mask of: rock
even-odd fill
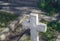
[[[1,34],[3,35],[0,35],[0,38],[2,41],[6,39],[6,35],[5,34]]]

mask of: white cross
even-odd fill
[[[28,29],[30,29],[31,37],[31,41],[39,41],[39,36],[38,33],[39,35],[38,31],[41,32],[46,32],[47,28],[47,25],[43,23],[39,23],[38,16],[38,14],[33,14],[32,12],[29,16],[29,18],[25,20],[22,24],[22,26],[26,29],[30,28]]]

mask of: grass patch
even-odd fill
[[[6,26],[10,24],[9,23],[17,18],[18,16],[14,14],[4,12],[0,12],[0,29],[3,28],[8,27]]]

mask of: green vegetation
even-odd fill
[[[38,6],[42,11],[47,12],[46,15],[49,16],[53,16],[59,12],[60,10],[60,0],[40,0]],[[45,22],[48,26],[48,29],[46,33],[39,33],[41,34],[43,39],[45,39],[45,41],[56,41],[57,35],[60,31],[60,20],[56,21],[50,21],[52,22],[43,21],[44,24]],[[15,19],[16,19],[17,16],[13,14],[2,12],[0,12],[0,28],[5,28],[9,23]],[[27,40],[24,41],[30,41],[29,37]]]
[[[40,0],[38,6],[42,11],[47,12],[46,15],[49,16],[53,16],[59,12],[60,10],[60,0]],[[46,33],[43,33],[41,34],[46,41],[56,41],[57,34],[60,32],[60,20],[56,21],[52,21],[50,22],[42,21],[48,25],[48,29]],[[59,18],[60,18],[60,17],[59,16]]]
[[[4,12],[1,12],[0,10],[0,31],[2,27],[3,28],[7,27],[7,24],[8,26],[10,22],[17,18],[17,16],[16,15]]]
[[[58,27],[58,25],[59,23],[57,23],[56,21],[48,22],[47,21],[43,21],[43,23],[46,23],[48,27],[47,32],[46,33],[42,33],[40,35],[42,35],[42,38],[44,39],[44,41],[56,41],[57,35],[59,32],[58,28],[60,28],[60,27]],[[42,21],[41,21],[42,22]]]
[[[51,22],[47,25],[51,27],[52,27],[52,29],[59,31],[60,27],[60,23],[56,22],[52,21],[54,22]]]
[[[53,15],[57,13],[59,10],[60,12],[60,7],[59,9],[60,5],[60,1],[59,0],[55,1],[57,0],[40,0],[39,4],[38,5],[39,8],[43,11],[47,12],[48,14],[46,15]]]

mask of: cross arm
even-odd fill
[[[39,23],[36,28],[38,30],[36,31],[42,32],[46,32],[47,28],[47,25],[43,23]]]

